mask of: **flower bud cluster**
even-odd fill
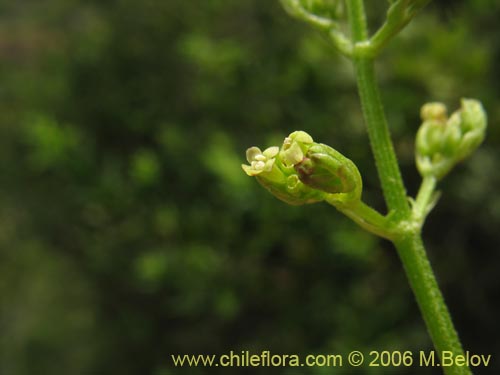
[[[281,148],[271,147],[263,151],[256,147],[252,147],[247,150],[247,159],[250,165],[242,165],[243,170],[250,176],[255,176],[260,184],[278,198],[290,204],[297,205],[321,201],[326,199],[343,203],[361,199],[362,182],[360,174],[354,163],[332,148],[326,145],[314,142],[310,135],[302,131],[296,131],[286,137]]]
[[[418,131],[416,139],[416,159],[417,167],[422,176],[431,176],[440,179],[452,169],[454,165],[467,157],[480,145],[484,138],[487,124],[486,114],[480,102],[472,99],[462,99],[461,108],[448,117],[446,111],[446,107],[441,103],[429,103],[424,105],[421,110],[422,125]]]

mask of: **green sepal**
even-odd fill
[[[362,179],[358,169],[352,161],[334,149],[324,144],[318,144],[316,143],[307,149],[304,159],[294,167],[301,181],[308,186],[328,193],[337,195],[338,200],[345,202],[360,199],[362,190]]]
[[[266,189],[277,198],[291,205],[300,205],[314,203],[322,201],[326,198],[326,194],[324,192],[313,189],[305,185],[301,182],[296,174],[292,174],[279,183],[266,179],[266,175],[260,175],[256,177],[257,181]]]

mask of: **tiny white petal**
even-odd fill
[[[273,158],[279,153],[279,147],[275,146],[271,146],[273,147],[270,147],[265,150],[264,149],[263,155],[265,155],[268,159]]]
[[[242,163],[242,168],[248,176],[255,176],[261,173],[263,171],[261,170],[257,170],[250,166],[243,164]]]
[[[241,166],[245,173],[249,176],[254,176],[253,170],[250,166],[243,164]]]
[[[257,155],[261,155],[262,154],[262,150],[261,152],[260,148],[253,146],[255,147],[248,148],[246,152],[246,157],[248,162],[250,163],[254,160]]]

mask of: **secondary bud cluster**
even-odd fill
[[[314,142],[310,135],[302,131],[296,131],[286,137],[281,148],[271,147],[262,152],[259,148],[254,147],[247,149],[247,159],[250,165],[242,165],[243,170],[250,176],[255,176],[259,182],[263,186],[278,198],[290,204],[296,205],[315,202],[327,199],[341,203],[349,202],[361,199],[362,181],[359,171],[354,163],[332,148],[326,145]]]
[[[485,136],[487,121],[484,109],[479,101],[470,99],[462,99],[461,108],[448,117],[446,111],[446,107],[441,103],[429,103],[424,105],[421,110],[421,115],[423,122],[417,134],[416,141],[416,161],[418,169],[422,176],[433,176],[440,179],[452,169],[454,165],[467,157],[480,145]]]

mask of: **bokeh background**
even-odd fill
[[[205,374],[206,368],[173,368],[169,355],[270,350],[276,353],[346,353],[352,350],[430,350],[432,346],[394,249],[385,241],[372,237],[324,203],[293,208],[273,198],[240,169],[246,147],[279,144],[285,135],[298,128],[309,132],[319,141],[330,144],[356,162],[365,180],[364,199],[381,210],[385,210],[360,111],[351,64],[331,48],[322,35],[286,15],[277,1],[258,0],[162,1],[4,0],[0,2],[0,375],[66,374]],[[426,224],[424,241],[466,350],[494,356],[491,368],[476,373],[493,373],[500,370],[499,279],[500,255],[500,130],[500,2],[492,0],[434,1],[384,52],[377,65],[383,96],[408,192],[414,196],[420,180],[413,161],[413,138],[419,124],[419,108],[425,101],[442,100],[454,110],[462,96],[481,98],[489,114],[489,133],[484,145],[441,184],[442,198]],[[372,31],[382,18],[386,3],[368,1]],[[292,369],[232,369],[241,374],[298,374]],[[302,368],[300,374],[326,374],[333,369]],[[353,370],[347,373],[387,373],[389,369]],[[404,373],[434,373],[413,367]]]

